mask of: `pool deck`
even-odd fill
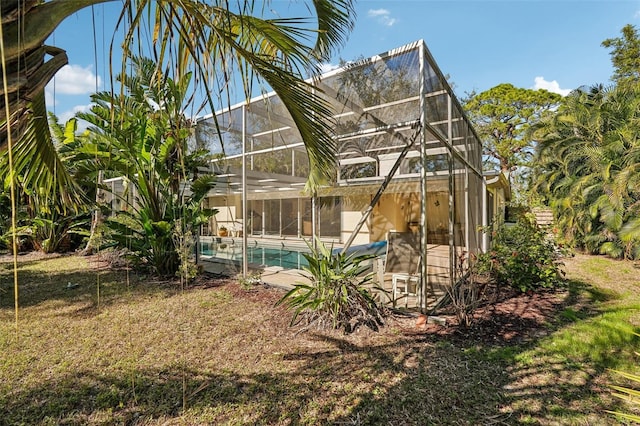
[[[269,266],[265,267],[260,265],[249,264],[249,273],[259,273],[263,283],[270,286],[281,288],[287,290],[291,289],[295,283],[310,283],[310,280],[304,276],[305,272],[301,270],[293,269],[287,269],[276,266]],[[240,266],[234,262],[228,261],[223,261],[212,258],[202,258],[200,264],[202,265],[205,272],[216,275],[232,277],[239,276],[242,272]]]
[[[255,273],[259,274],[263,283],[269,286],[289,290],[297,283],[309,284],[311,280],[305,276],[307,272],[297,269],[286,269],[279,266],[266,266],[255,264],[249,264],[249,274]],[[448,259],[446,246],[431,246],[429,250],[429,277],[430,284],[429,295],[426,308],[433,307],[445,293],[444,288],[436,283],[446,279],[448,264]],[[378,282],[383,282],[382,286],[387,292],[376,291],[381,299],[388,305],[403,306],[409,309],[416,309],[419,304],[419,298],[414,294],[399,297],[394,305],[391,295],[392,291],[392,274],[376,272],[374,279]],[[239,263],[233,261],[202,256],[199,263],[203,266],[205,272],[216,275],[234,277],[241,275],[242,269]],[[262,239],[250,238],[251,244],[267,247],[279,248],[285,246],[289,248],[306,248],[304,241],[286,241],[279,239]],[[239,244],[239,238],[223,237],[224,238],[215,237],[219,243],[234,244]],[[384,268],[381,263],[374,266],[374,272]],[[342,248],[335,244],[334,248]]]
[[[310,284],[311,280],[305,276],[306,272],[301,270],[290,269],[286,269],[276,266],[271,266],[265,267],[258,265],[249,265],[249,273],[258,273],[263,283],[268,286],[281,289],[287,291],[293,288],[294,284],[299,283]],[[385,293],[378,290],[374,290],[383,301],[383,303],[393,306],[402,307],[411,311],[415,311],[418,307],[419,303],[419,299],[416,295],[400,296],[394,304],[391,296],[392,292],[392,281],[389,274],[383,274]],[[205,271],[212,274],[220,276],[236,277],[242,273],[237,264],[227,261],[220,261],[216,259],[203,259],[201,263]],[[429,293],[427,308],[433,307],[444,293],[432,288]],[[381,278],[377,273],[375,276]]]
[[[259,273],[264,284],[288,290],[292,288],[294,284],[298,282],[307,284],[311,281],[305,277],[305,272],[298,269],[287,269],[277,266],[266,266],[254,264],[249,264],[249,273]],[[308,251],[308,247],[307,243],[299,238],[275,237],[263,237],[247,236],[247,246],[251,247],[256,246],[268,248],[280,249],[285,247],[290,249]],[[229,260],[223,260],[202,256],[199,263],[203,265],[205,271],[212,274],[233,277],[237,276],[242,273],[240,264]],[[216,237],[200,237],[201,242],[214,242],[232,245],[242,246],[242,236]],[[330,247],[334,249],[341,249],[344,245],[336,243],[324,242]]]

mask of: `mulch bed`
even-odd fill
[[[490,296],[496,301],[486,301],[474,312],[474,321],[470,327],[460,326],[450,308],[446,308],[436,316],[446,321],[445,325],[430,322],[425,325],[419,325],[418,313],[400,314],[392,314],[387,320],[386,326],[376,332],[363,327],[356,330],[353,337],[358,340],[375,338],[375,334],[392,334],[397,336],[398,332],[407,337],[432,338],[438,339],[445,338],[450,341],[465,344],[495,346],[521,344],[547,335],[558,321],[559,314],[567,305],[568,290],[562,289],[542,289],[536,292],[523,293],[509,289],[502,289],[498,297]],[[243,297],[254,302],[262,303],[267,307],[273,308],[275,304],[284,294],[284,290],[265,286],[258,286],[248,289],[243,287],[234,279],[200,278],[194,286],[202,288],[223,286],[235,297]],[[281,306],[272,313],[283,321],[291,320],[291,313]]]
[[[429,334],[454,340],[484,345],[506,345],[521,344],[547,335],[558,320],[559,314],[566,306],[566,300],[569,293],[564,289],[545,289],[535,292],[522,293],[511,289],[503,289],[495,302],[486,301],[475,311],[473,322],[470,327],[460,326],[454,314],[447,308],[438,316],[446,320],[446,325],[429,323],[424,326],[414,327],[417,333]]]

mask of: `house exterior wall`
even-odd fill
[[[342,208],[342,227],[340,241],[346,241],[354,230],[362,217],[362,212],[369,206],[370,196],[361,196],[343,197]],[[354,241],[354,245],[365,244],[376,241],[370,231],[370,221],[366,221]]]
[[[492,188],[491,191],[493,195],[493,207],[492,205],[493,215],[492,220],[497,224],[503,223],[505,221],[506,207],[507,202],[504,188]]]

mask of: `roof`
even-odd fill
[[[511,200],[511,187],[508,178],[505,173],[492,171],[483,173],[483,177],[488,189],[504,189],[505,200],[507,201]]]

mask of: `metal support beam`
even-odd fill
[[[489,233],[487,232],[488,222],[488,207],[487,185],[486,181],[483,177],[481,181],[482,195],[482,229],[483,227],[482,236],[482,251],[486,253],[489,248]]]
[[[471,215],[470,213],[471,205],[470,207],[469,180],[469,172],[467,167],[465,165],[465,175],[464,173],[465,181],[465,188],[464,192],[465,196],[465,246],[468,253],[471,247],[470,244],[470,230],[469,224]]]
[[[428,251],[427,226],[428,218],[426,205],[427,201],[428,160],[427,153],[427,132],[423,130],[420,146],[421,165],[420,194],[420,251],[421,255],[420,270],[420,280],[421,290],[423,293],[422,304],[419,308],[422,313],[425,313],[428,305],[429,287],[428,264]],[[425,73],[427,64],[424,45],[421,47],[419,57],[419,78],[420,98],[419,105],[421,117],[421,122],[424,126],[427,122]]]
[[[314,190],[311,200],[311,205],[312,239],[312,246],[314,250],[317,249],[317,240],[316,236],[317,232],[317,204],[318,206],[317,198],[317,194]]]
[[[246,174],[247,170],[246,153],[247,123],[247,106],[243,104],[242,109],[242,230],[243,228],[242,237],[242,273],[245,278],[248,276],[248,262],[247,249],[248,243],[247,238],[247,226],[248,222],[247,217],[248,212],[247,203],[247,185]]]
[[[456,203],[455,190],[455,177],[453,172],[455,157],[452,143],[448,143],[447,145],[450,151],[449,160],[449,264],[449,272],[451,289],[455,284],[456,279],[455,276],[456,265],[455,226]],[[452,105],[451,96],[447,95],[448,113],[448,117],[451,118],[452,110]],[[448,140],[451,141],[452,133],[452,124],[449,119],[448,128]]]

